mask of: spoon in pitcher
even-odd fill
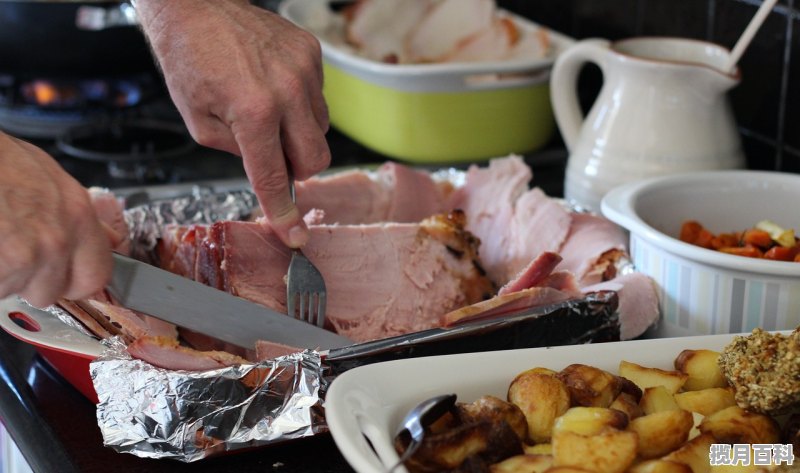
[[[732,50],[727,63],[723,71],[732,73],[742,55],[763,23],[769,13],[773,8],[778,0],[764,0],[738,40]]]
[[[402,423],[395,436],[395,438],[407,430],[410,435],[411,440],[409,444],[397,463],[390,468],[386,473],[391,473],[412,456],[422,443],[426,427],[430,425],[441,417],[453,407],[457,398],[456,394],[435,396],[422,402],[409,411],[404,418]]]

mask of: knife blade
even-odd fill
[[[332,332],[293,318],[266,307],[134,259],[114,253],[114,268],[111,280],[107,288],[113,297],[123,306],[198,332],[250,349],[254,348],[256,340],[266,340],[301,348],[333,349],[352,345],[353,341]]]

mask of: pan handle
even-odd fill
[[[104,347],[99,341],[80,332],[76,329],[67,325],[53,315],[47,312],[22,303],[15,295],[5,299],[0,300],[0,327],[11,335],[30,344],[87,358],[95,358],[100,355]]]
[[[98,31],[116,27],[129,26],[133,26],[138,24],[137,16],[133,4],[124,2],[111,7],[89,6],[81,6],[77,9],[75,23],[77,28],[81,30],[94,31]]]

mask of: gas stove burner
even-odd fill
[[[71,129],[105,119],[105,114],[98,112],[89,112],[74,110],[47,110],[34,106],[22,106],[4,107],[0,106],[0,129],[18,137],[34,139],[53,139]]]
[[[156,180],[161,181],[168,180],[167,172],[164,168],[164,160],[185,156],[197,146],[183,127],[174,123],[143,119],[102,125],[92,125],[72,128],[58,138],[56,144],[57,148],[67,156],[85,160],[107,163],[110,176],[116,178],[134,180],[140,182]]]

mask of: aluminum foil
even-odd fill
[[[132,257],[148,261],[164,226],[168,224],[192,224],[211,223],[223,220],[241,220],[247,218],[258,205],[255,194],[248,190],[240,190],[225,192],[215,192],[212,188],[198,186],[193,189],[191,195],[166,199],[156,199],[145,204],[126,209],[124,215],[129,228],[132,245]]]
[[[200,372],[168,370],[155,367],[141,360],[131,359],[119,338],[103,341],[107,348],[99,358],[90,364],[90,372],[98,395],[97,418],[105,444],[120,452],[126,452],[149,458],[168,458],[190,462],[210,456],[314,435],[328,430],[322,415],[320,392],[326,387],[319,353],[310,350],[262,362]]]

